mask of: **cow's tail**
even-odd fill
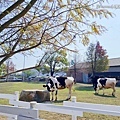
[[[75,86],[76,82],[74,78],[72,90],[75,91]]]
[[[116,83],[119,82],[118,78],[117,80],[116,78]]]
[[[119,80],[117,78],[116,81],[115,86],[118,86],[119,84]]]
[[[76,80],[74,79],[73,83],[74,81],[74,84],[76,84]]]
[[[116,78],[116,83],[120,82],[119,81],[116,77],[115,80]]]

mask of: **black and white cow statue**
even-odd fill
[[[65,100],[69,100],[71,97],[71,93],[72,87],[74,84],[74,78],[72,77],[51,77],[53,76],[49,77],[47,82],[45,86],[44,84],[43,87],[46,87],[49,92],[51,92],[52,98],[51,100],[53,101],[54,99],[54,95],[53,95],[55,91],[55,101],[57,101],[58,88],[59,89],[63,89],[68,88],[69,90],[69,94],[67,99]]]
[[[113,89],[112,96],[115,96],[115,90],[116,92],[115,87],[117,82],[116,78],[109,78],[105,77],[101,78],[97,76],[92,76],[94,77],[91,77],[94,89],[96,94],[98,94],[100,89],[103,89],[103,96],[104,94],[104,89],[112,88]]]

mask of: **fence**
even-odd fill
[[[80,102],[76,102],[76,97],[74,97],[73,100],[73,102],[68,101],[64,101],[63,104],[65,106],[71,106],[72,107],[79,108],[80,111],[85,112],[94,113],[107,115],[120,116],[120,106],[112,105],[108,105],[98,104],[88,103]],[[77,120],[77,116],[75,115],[73,115],[72,118],[72,120]]]
[[[8,118],[8,120],[40,120],[39,117],[39,115],[38,110],[34,109],[34,103],[30,102],[32,103],[28,103],[29,105],[29,106],[22,108],[18,107],[18,105],[14,105],[14,103],[12,104],[10,102],[14,102],[13,101],[15,102],[19,101],[19,92],[16,91],[15,94],[0,94],[0,98],[6,99],[10,100],[9,101],[9,104],[13,105],[15,106],[5,105],[0,105],[0,115],[7,116]]]
[[[72,116],[72,120],[77,120],[77,116],[83,116],[83,112],[90,112],[100,114],[111,115],[116,116],[120,116],[120,106],[111,105],[95,104],[90,103],[76,102],[76,97],[72,97],[72,101],[65,101],[64,100],[63,105],[56,105],[40,103],[33,102],[29,102],[19,101],[19,93],[17,92],[14,93],[16,94],[0,94],[0,98],[10,99],[9,100],[9,104],[13,105],[15,106],[4,105],[0,105],[0,114],[3,115],[8,116],[8,120],[42,120],[39,117],[39,110],[43,110],[46,111],[59,113],[64,114],[70,115]]]

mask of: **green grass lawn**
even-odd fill
[[[120,105],[120,87],[116,87],[116,97],[111,97],[112,89],[109,89],[105,90],[105,96],[102,96],[102,91],[100,91],[99,95],[95,95],[93,89],[92,85],[86,84],[77,84],[73,87],[75,87],[75,91],[72,91],[72,96],[76,96],[77,97],[77,101],[80,102],[95,103],[102,104],[119,105]],[[13,92],[17,91],[21,92],[24,89],[45,89],[42,87],[43,83],[36,83],[18,82],[6,82],[4,83],[0,83],[0,93],[15,93]],[[96,114],[88,113],[84,113],[84,117],[78,117],[78,120],[120,120],[120,117],[109,116],[105,115]],[[40,117],[43,118],[47,120],[71,120],[71,116],[67,115],[59,114],[55,113],[51,113],[44,111],[40,111]],[[65,100],[68,94],[68,90],[66,89],[58,91],[58,98],[58,102],[57,102],[52,104],[62,104],[62,102],[59,102],[61,100]],[[3,99],[0,99],[0,104],[8,104],[8,101]],[[6,120],[6,118],[4,117],[0,117],[0,120]]]

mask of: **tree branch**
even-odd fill
[[[2,25],[0,27],[0,32],[1,32],[11,24],[26,14],[35,3],[37,0],[31,0],[31,1],[23,11],[11,19],[6,22]]]
[[[3,12],[0,14],[0,19],[1,19],[7,15],[19,5],[25,1],[26,0],[18,0],[17,2],[12,5]]]

